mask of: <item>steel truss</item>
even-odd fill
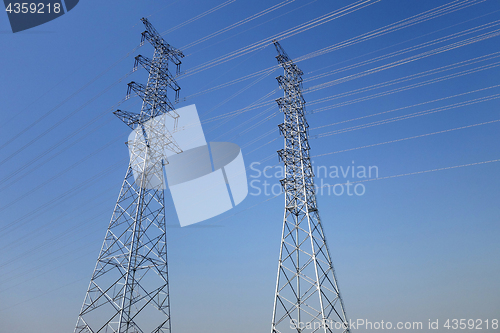
[[[308,131],[308,124],[305,118],[305,101],[302,95],[302,72],[293,62],[276,40],[274,44],[278,53],[277,59],[285,73],[277,78],[279,85],[284,91],[284,97],[276,99],[285,121],[279,125],[280,134],[284,136],[284,148],[277,152],[284,165],[285,178],[280,181],[285,193],[285,208],[272,323],[272,333],[295,332],[349,332],[347,321],[332,262],[318,211],[314,183],[314,176],[309,154]]]
[[[150,23],[142,18],[146,31],[142,33],[142,42],[147,41],[154,46],[154,54],[152,60],[142,56],[136,57],[136,65],[141,64],[149,73],[148,81],[146,86],[131,82],[128,86],[128,93],[134,91],[143,101],[141,112],[137,114],[120,110],[114,113],[131,128],[143,136],[143,140],[135,140],[130,148],[131,159],[85,298],[76,324],[75,333],[92,332],[136,333],[140,332],[171,333],[170,308],[164,192],[163,165],[167,162],[163,156],[163,148],[179,153],[180,149],[166,129],[152,118],[166,113],[176,120],[178,116],[167,96],[167,90],[172,89],[178,98],[179,87],[167,68],[170,62],[176,65],[178,72],[183,54],[166,43]]]

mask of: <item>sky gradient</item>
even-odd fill
[[[500,162],[488,162],[500,159],[500,1],[494,0],[464,2],[445,0],[374,0],[367,6],[296,34],[282,35],[286,31],[355,2],[343,0],[249,1],[172,1],[81,1],[71,12],[36,28],[13,34],[5,12],[0,19],[1,54],[0,127],[0,332],[37,333],[72,332],[127,168],[128,152],[125,142],[131,131],[111,113],[118,108],[138,113],[141,104],[137,96],[117,106],[124,99],[128,81],[147,82],[144,69],[131,74],[135,55],[153,56],[150,44],[138,48],[143,27],[140,18],[147,17],[168,42],[185,53],[178,82],[182,89],[179,107],[196,104],[207,141],[236,142],[242,149],[249,182],[255,181],[247,198],[235,208],[206,221],[181,229],[169,193],[167,197],[168,238],[173,332],[268,332],[270,328],[283,214],[283,196],[275,196],[278,169],[267,169],[279,164],[276,152],[283,144],[276,126],[283,121],[274,100],[282,95],[275,78],[280,74],[271,40],[275,35],[304,73],[304,92],[314,168],[320,167],[315,183],[332,185],[363,180],[363,195],[318,190],[318,206],[349,319],[398,322],[458,319],[500,319],[500,219]],[[377,167],[379,180],[344,171],[352,167]],[[414,16],[421,20],[410,26],[407,19]],[[244,48],[262,41],[254,50]],[[415,16],[428,11],[430,17]]]

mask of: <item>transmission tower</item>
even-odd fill
[[[284,96],[276,100],[284,116],[284,122],[279,125],[280,134],[284,136],[284,148],[277,152],[284,165],[284,179],[280,180],[285,193],[285,208],[272,323],[272,333],[295,332],[349,332],[344,306],[339,290],[325,236],[318,212],[314,183],[314,176],[309,154],[308,131],[308,124],[305,118],[305,101],[302,95],[302,71],[292,61],[278,42],[273,41],[278,53],[277,59],[285,73],[277,78],[279,85],[284,91]]]
[[[113,112],[133,130],[138,140],[129,140],[130,163],[85,297],[74,332],[95,333],[99,332],[128,333],[148,332],[163,333],[171,333],[170,308],[164,192],[163,165],[167,162],[164,157],[163,149],[179,153],[180,149],[169,133],[156,117],[166,114],[177,120],[178,116],[167,96],[167,89],[174,90],[177,99],[180,89],[168,69],[169,63],[176,64],[178,74],[183,54],[165,42],[148,20],[141,19],[146,29],[142,34],[141,44],[147,41],[154,46],[154,54],[152,59],[137,55],[134,68],[140,65],[150,72],[146,86],[133,82],[128,84],[128,96],[133,90],[143,101],[140,114],[119,110]]]

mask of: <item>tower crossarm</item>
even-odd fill
[[[179,117],[172,104],[168,98],[167,95],[166,89],[161,89],[156,87],[146,86],[140,83],[133,81],[128,84],[127,95],[130,95],[132,91],[136,93],[144,102],[143,110],[141,112],[141,120],[144,122],[150,119],[166,113],[166,114],[175,119]]]
[[[174,79],[173,76],[168,69],[168,66],[161,66],[164,64],[160,63],[154,62],[150,59],[141,55],[135,56],[135,61],[134,68],[137,68],[138,64],[139,64],[145,69],[149,71],[158,71],[158,78],[161,82],[162,85],[166,85],[175,91],[175,103],[177,103],[179,99],[179,93],[181,88]]]
[[[140,114],[133,113],[131,112],[118,109],[112,113],[114,114],[132,129],[135,129],[141,123]]]
[[[158,32],[146,18],[140,18],[146,29],[142,34],[141,45],[146,40],[152,44],[154,48],[160,50],[165,53],[169,54],[169,58],[176,66],[176,73],[179,74],[181,61],[180,59],[184,57],[184,54],[179,50],[173,47],[166,42],[161,36]]]

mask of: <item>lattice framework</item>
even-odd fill
[[[131,159],[84,301],[77,322],[74,332],[79,333],[113,332],[118,333],[136,333],[141,332],[170,333],[171,329],[165,210],[163,167],[167,162],[164,156],[164,148],[177,153],[182,151],[160,120],[160,115],[167,114],[175,119],[179,117],[167,95],[168,90],[173,90],[177,100],[180,88],[168,68],[169,63],[176,65],[178,74],[183,54],[165,42],[148,20],[142,18],[146,29],[142,34],[141,43],[147,41],[154,46],[153,58],[149,59],[140,55],[136,57],[135,69],[139,64],[149,72],[147,84],[143,85],[135,82],[128,83],[127,95],[134,91],[143,101],[140,114],[119,110],[113,112],[142,138],[129,143]]]
[[[308,124],[305,117],[305,101],[302,95],[302,72],[293,62],[276,40],[274,44],[278,53],[277,59],[285,73],[276,79],[284,92],[284,96],[276,100],[285,121],[279,125],[280,134],[284,136],[284,148],[278,151],[279,158],[284,162],[284,178],[280,180],[285,194],[285,208],[272,323],[272,333],[297,332],[349,332],[343,303],[338,286],[333,265],[318,211],[314,183],[314,176],[309,153],[310,147],[308,141]]]

